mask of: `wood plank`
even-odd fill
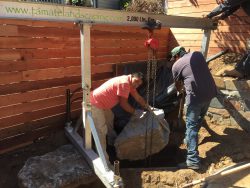
[[[94,65],[104,64],[108,63],[109,64],[114,64],[123,62],[127,62],[140,61],[147,60],[148,58],[148,53],[146,52],[138,54],[126,54],[116,55],[104,56],[100,56],[92,57],[91,60]],[[166,52],[161,52],[157,54],[159,59],[166,58]]]
[[[22,60],[22,61],[34,59],[41,59],[60,58],[69,58],[80,57],[80,45],[79,48],[67,49],[10,49],[0,49],[0,61],[7,61]]]
[[[44,69],[32,70],[22,71],[18,72],[14,72],[0,73],[0,84],[7,84],[16,83],[24,81],[46,80],[49,79],[58,78],[62,78],[66,76],[70,77],[71,76],[77,76],[81,74],[80,70],[81,72],[80,66],[71,66],[73,67],[53,68]]]
[[[91,68],[91,72],[92,74],[101,73],[110,72],[114,72],[114,69],[115,63],[113,64],[109,64],[105,63],[107,64],[96,65],[92,65]]]
[[[210,41],[209,46],[212,47],[233,47],[242,46],[240,47],[246,48],[246,44],[244,42],[240,41],[230,41],[230,43],[227,43],[227,41],[213,40],[215,41]],[[197,47],[201,46],[201,41],[192,41],[180,40],[178,41],[179,45],[185,46],[196,47]]]
[[[146,30],[144,33],[140,33],[122,32],[117,32],[99,31],[99,30],[97,31],[95,30],[91,32],[91,38],[92,36],[95,40],[100,39],[131,39],[139,39],[144,40],[146,39],[148,34]],[[167,37],[168,35],[169,29],[167,30],[164,31],[166,32],[158,32],[156,31],[154,35],[155,38],[163,39]]]
[[[108,63],[109,64],[119,63],[121,60],[121,56],[119,55],[112,55],[110,56],[103,56],[91,57],[91,63],[95,65],[98,64],[104,64]]]
[[[205,13],[203,12],[209,12],[211,11],[219,5],[215,4],[209,3],[207,4],[203,4],[199,6],[195,6],[181,7],[176,8],[178,7],[172,9],[168,9],[168,12],[171,16],[171,14],[178,15],[189,14],[189,16],[191,16],[195,13],[200,13],[201,15]],[[240,16],[246,16],[246,15],[243,10],[239,9],[240,10],[236,11],[236,14]]]
[[[92,83],[91,88],[94,89],[98,87],[106,81],[109,79],[104,79],[106,80],[102,80],[92,81],[91,85]]]
[[[110,48],[112,47],[106,48],[92,48],[91,51],[92,56],[98,56],[109,55],[113,55],[130,54],[138,54],[144,52],[145,52],[148,50],[143,46],[139,47],[136,48],[134,47],[124,48]],[[158,51],[161,52],[167,52],[167,47],[163,47],[165,46],[161,47],[160,47]]]
[[[8,94],[24,92],[34,90],[47,88],[61,86],[73,84],[81,83],[81,76],[74,76],[72,77],[67,77],[51,79],[46,80],[34,81],[25,81],[18,83],[4,85],[0,85],[0,95],[4,95]]]
[[[44,127],[45,125],[48,126],[48,125],[53,126],[53,124],[55,124],[62,121],[62,125],[64,125],[66,122],[66,115],[65,111],[59,114],[52,114],[48,117],[43,117],[40,119],[27,122],[17,125],[9,127],[2,129],[0,129],[0,140],[10,137],[27,132]],[[81,108],[79,108],[76,110],[81,110]],[[74,113],[73,111],[72,115],[73,117],[73,113]]]
[[[186,7],[193,6],[197,7],[208,4],[215,4],[215,6],[217,5],[216,1],[212,1],[212,2],[207,0],[191,1],[184,0],[180,1],[169,1],[168,5],[169,9],[179,8],[180,7]]]
[[[63,122],[61,122],[57,122],[59,123],[52,125],[54,126],[47,126],[37,130],[32,131],[18,135],[14,136],[4,140],[0,141],[0,152],[1,154],[7,151],[11,151],[12,148],[16,148],[15,149],[21,146],[23,146],[23,142],[26,146],[26,143],[29,144],[33,143],[33,141],[37,140],[37,139],[46,137],[49,135],[53,135],[55,132],[62,131],[63,127],[63,125],[59,124]]]
[[[62,105],[55,106],[46,108],[47,109],[35,110],[37,111],[28,112],[16,115],[3,118],[0,119],[0,129],[2,129],[17,125],[43,118],[59,114],[65,113],[66,109],[66,104],[62,104]],[[71,111],[75,111],[76,110],[81,109],[81,103],[78,99],[78,101],[73,102],[71,106]]]
[[[37,100],[45,98],[49,98],[62,95],[66,95],[65,94],[66,89],[74,90],[78,88],[79,88],[80,85],[78,84],[74,84],[70,85],[62,86],[57,87],[41,89],[37,90],[29,91],[21,93],[18,93],[6,95],[0,95],[0,105],[1,107],[15,104],[20,103],[28,102],[30,101]]]
[[[236,40],[245,41],[246,38],[250,37],[250,31],[248,35],[248,33],[240,33],[222,32],[213,32],[211,36],[210,42],[211,41],[216,40],[221,39],[219,40],[231,41]],[[175,34],[174,36],[176,40],[201,40],[203,36],[203,34],[198,34],[188,33],[190,34],[184,33],[186,34]]]
[[[249,16],[240,16],[240,20],[238,17],[233,16],[229,16],[228,18],[224,20],[220,20],[219,22],[219,26],[228,25],[234,26],[239,25],[247,25],[247,21],[249,20]]]
[[[12,72],[16,71],[20,72],[23,71],[27,71],[39,69],[59,68],[60,68],[72,66],[80,66],[80,57],[76,57],[78,58],[74,58],[52,59],[41,59],[27,60],[21,61],[23,60],[13,61],[0,61],[0,73],[3,72]]]
[[[65,104],[66,100],[66,96],[64,95],[62,96],[58,96],[50,98],[44,98],[39,100],[16,104],[8,106],[0,107],[0,117],[6,117],[27,112],[35,111],[41,109],[45,109],[51,107],[60,105]],[[82,93],[76,93],[76,97],[81,97],[82,95]]]
[[[249,31],[250,29],[250,25],[239,25],[234,27],[230,26],[222,26],[218,27],[218,29],[214,31],[217,32],[226,32],[241,33],[239,32],[248,33],[249,35],[250,31]]]
[[[170,13],[169,11],[169,15],[177,16],[181,16],[196,17],[203,17],[212,11],[212,8],[211,10],[207,9],[208,10],[204,9],[203,11],[191,12],[190,13],[187,9],[185,13],[180,12],[176,12],[172,10],[171,11]],[[243,10],[239,9],[235,14],[240,17],[244,16],[243,17],[247,16],[244,12]]]
[[[100,80],[109,79],[115,76],[114,72],[105,72],[101,73],[98,73],[94,75],[93,74],[93,79],[96,80]]]
[[[144,30],[137,26],[127,26],[113,25],[97,24],[95,25],[93,25],[91,29],[93,31],[98,31],[115,32],[119,32],[136,33],[145,33],[145,30]],[[168,30],[170,29],[168,28],[163,28],[160,30],[155,31],[158,32],[163,32],[163,33],[167,31]]]
[[[46,27],[34,27],[26,26],[8,25],[0,25],[0,36],[11,37],[15,36],[28,37],[66,37],[79,38],[80,34],[79,33],[79,29],[73,29]]]
[[[219,5],[216,4],[204,4],[197,7],[193,6],[187,6],[172,8],[173,9],[168,9],[168,13],[172,15],[173,14],[178,15],[182,14],[186,14],[188,13],[191,17],[193,14],[194,13],[204,13],[204,12],[213,10],[213,9]]]
[[[99,48],[103,47],[114,48],[125,48],[134,47],[132,48],[138,47],[142,47],[144,46],[144,42],[145,40],[113,40],[108,40],[104,39],[96,40],[93,39],[91,42],[92,47],[96,47]],[[166,47],[168,42],[167,39],[161,39],[160,42],[159,46],[162,47]]]
[[[77,48],[79,48],[79,46],[80,43],[78,38],[34,38],[16,37],[0,37],[0,48],[5,48],[9,49],[16,48],[74,48],[74,46],[78,46]]]

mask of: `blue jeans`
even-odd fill
[[[187,106],[186,117],[186,128],[185,139],[187,146],[187,157],[186,161],[187,165],[199,165],[200,161],[198,149],[198,133],[205,115],[206,115],[210,102],[209,100],[209,102],[205,102],[200,104],[195,104],[197,105],[190,104]]]

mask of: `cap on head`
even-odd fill
[[[178,47],[173,48],[171,52],[172,57],[171,60],[174,60],[175,56],[181,52],[182,51],[186,52],[185,51],[185,48],[181,46],[176,46]]]
[[[179,46],[175,47],[174,49],[172,49],[171,53],[172,57],[176,55],[182,51],[185,51],[185,48],[181,46]]]

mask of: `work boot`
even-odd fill
[[[176,166],[180,169],[186,169],[199,170],[200,169],[200,165],[198,164],[188,164],[185,162],[181,163],[180,163]]]

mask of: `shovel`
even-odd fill
[[[205,183],[211,180],[212,180],[228,175],[235,173],[239,171],[241,171],[245,169],[250,168],[250,163],[247,163],[239,166],[237,166],[233,168],[231,167],[227,170],[222,170],[210,176],[197,180],[195,180],[192,182],[183,186],[182,188],[188,188],[188,187],[203,183]]]

